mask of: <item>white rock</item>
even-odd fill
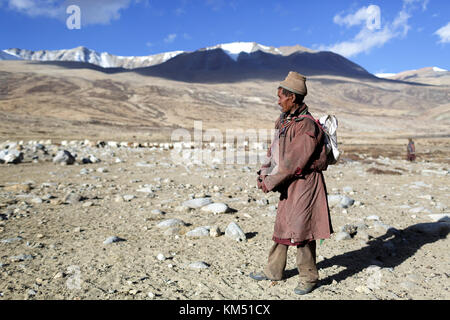
[[[123,198],[125,201],[130,201],[135,198],[137,198],[133,195],[124,195]]]
[[[189,264],[189,268],[194,269],[204,269],[209,268],[209,265],[204,262],[200,261],[196,261],[198,262],[194,262]]]
[[[116,236],[110,236],[112,237],[108,237],[103,243],[104,244],[109,244],[122,241],[126,241],[125,240]]]
[[[157,255],[157,259],[160,261],[163,261],[167,258],[163,255],[165,254],[160,253]]]
[[[351,198],[344,195],[345,196],[342,196],[340,203],[339,202],[341,208],[347,208],[353,205],[354,204],[354,200]]]
[[[210,212],[215,214],[220,213],[225,213],[229,211],[229,206],[224,203],[211,203],[201,208],[201,211]]]
[[[210,234],[210,226],[200,226],[202,227],[198,227],[190,231],[185,234],[188,237],[208,237]]]
[[[160,228],[167,228],[179,226],[184,226],[185,224],[186,223],[179,219],[171,218],[173,219],[168,219],[161,222],[157,224],[157,227]]]
[[[347,240],[352,239],[349,233],[348,233],[344,231],[339,231],[341,232],[336,233],[335,238],[336,241]]]
[[[69,151],[65,150],[60,150],[53,159],[53,163],[65,164],[69,165],[74,163],[75,162],[75,158]]]
[[[209,198],[199,198],[195,199],[184,201],[182,205],[189,208],[195,209],[200,208],[207,205],[212,203],[212,200]]]
[[[153,193],[153,191],[151,187],[143,187],[145,188],[140,188],[135,191],[139,192],[148,193]]]
[[[244,241],[244,243],[247,239],[245,234],[236,222],[231,222],[228,226],[225,231],[225,235],[230,238],[236,241]]]
[[[150,211],[152,212],[151,213],[155,215],[162,215],[165,213],[159,209],[154,209]]]
[[[328,203],[330,207],[332,207],[340,203],[340,202],[342,198],[342,196],[340,195],[329,195],[327,196],[328,200]]]

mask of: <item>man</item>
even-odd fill
[[[414,161],[416,158],[415,151],[415,147],[414,142],[411,137],[409,139],[407,147],[407,160],[410,161]]]
[[[316,244],[315,240],[329,238],[332,231],[325,183],[322,170],[326,170],[326,153],[324,145],[324,133],[313,119],[308,111],[308,106],[302,101],[307,94],[306,79],[303,75],[291,71],[284,81],[280,83],[278,90],[278,103],[282,112],[274,127],[278,130],[278,143],[273,144],[268,153],[272,160],[277,158],[278,164],[267,163],[262,166],[257,180],[258,187],[266,193],[272,191],[280,192],[280,197],[274,229],[273,238],[274,243],[269,253],[268,262],[263,272],[250,273],[250,277],[256,280],[281,280],[286,266],[288,246],[295,246],[297,250],[296,260],[299,273],[299,282],[294,292],[298,294],[306,294],[312,291],[317,284],[319,278],[316,263]],[[279,154],[272,154],[274,149]]]

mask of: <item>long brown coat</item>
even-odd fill
[[[314,121],[304,117],[293,119],[284,132],[280,131],[279,140],[279,164],[275,173],[264,176],[263,181],[268,191],[280,191],[280,197],[274,229],[273,240],[278,241],[296,243],[307,240],[328,239],[333,231],[330,218],[326,188],[322,172],[314,168],[319,158],[325,156],[323,152],[323,133]],[[276,123],[276,129],[280,129],[280,118]],[[263,173],[266,164],[261,168]]]

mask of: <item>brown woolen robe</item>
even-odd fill
[[[292,244],[305,241],[329,238],[332,232],[332,228],[324,178],[321,169],[327,169],[322,165],[326,159],[326,154],[323,145],[323,132],[313,120],[301,117],[293,119],[287,129],[279,134],[279,161],[277,170],[269,175],[264,175],[264,170],[269,164],[264,164],[261,169],[264,184],[268,191],[279,191],[280,195],[273,235],[273,240],[284,244],[288,243]],[[275,128],[280,129],[280,118],[276,123]]]

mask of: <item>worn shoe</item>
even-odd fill
[[[299,283],[295,289],[294,290],[295,293],[300,295],[304,295],[309,293],[316,287],[316,283]]]
[[[266,280],[271,280],[263,273],[265,272],[251,272],[249,275],[251,278],[257,281]]]

